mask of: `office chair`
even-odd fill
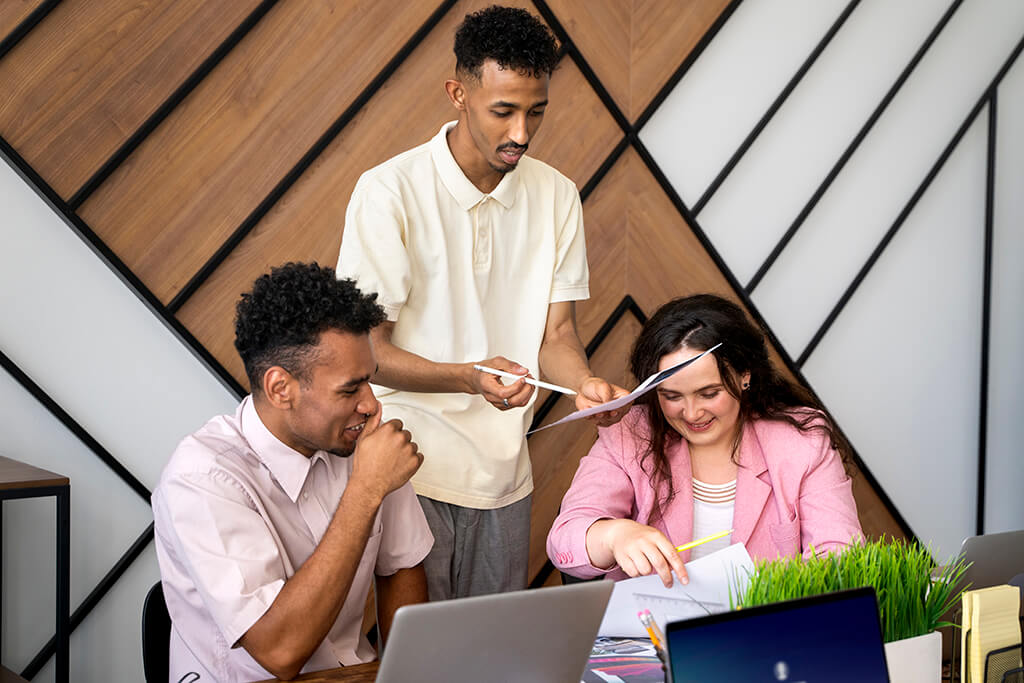
[[[157,581],[148,592],[144,602],[142,614],[142,652],[145,679],[147,683],[166,683],[169,676],[169,643],[171,623],[164,598],[161,581]]]

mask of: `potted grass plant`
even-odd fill
[[[802,558],[759,561],[746,587],[734,601],[734,605],[742,608],[870,585],[876,590],[890,678],[894,683],[908,681],[939,681],[941,677],[941,636],[937,629],[953,625],[943,619],[953,605],[958,604],[963,589],[961,580],[966,567],[962,560],[937,568],[929,551],[916,543],[884,538],[876,541],[858,541],[841,553]]]

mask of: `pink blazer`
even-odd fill
[[[745,426],[739,456],[732,542],[743,542],[753,559],[783,557],[842,549],[855,537],[862,535],[850,480],[826,436],[818,430],[803,432],[783,422],[759,420]],[[602,570],[590,564],[585,542],[586,530],[598,519],[631,519],[649,525],[656,494],[640,465],[641,442],[636,433],[647,435],[644,408],[635,406],[619,424],[599,430],[599,439],[580,463],[547,539],[547,554],[557,569],[585,579],[608,572],[615,581],[627,577],[621,569]],[[693,517],[692,472],[687,443],[683,440],[668,453],[676,495],[661,519],[653,524],[677,546],[692,540]],[[663,483],[658,494],[663,499],[668,490]],[[683,561],[689,561],[690,550],[683,552]]]

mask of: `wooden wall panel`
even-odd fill
[[[548,0],[549,6],[619,108],[626,113],[630,108],[630,71],[632,3],[623,1],[605,2],[595,2],[591,0]]]
[[[365,87],[436,8],[432,3],[385,3],[372,0],[328,2],[285,2],[277,4],[201,85],[83,206],[80,214],[160,300],[167,302],[198,270]]]
[[[359,174],[375,165],[432,137],[443,123],[456,115],[443,91],[443,82],[455,70],[451,47],[454,30],[467,12],[489,4],[484,0],[458,3],[312,166],[256,228],[179,311],[179,320],[243,383],[243,370],[233,347],[232,311],[239,293],[248,289],[254,279],[271,266],[290,260],[315,261],[336,266],[346,206]],[[618,140],[618,128],[575,66],[565,59],[551,81],[549,107],[543,124],[528,153],[548,162],[581,185],[593,174]],[[395,112],[414,112],[416,116],[405,116],[403,125],[395,125]]]
[[[608,2],[596,3],[591,0],[549,0],[548,4],[618,106],[631,122],[636,120],[728,4],[729,0],[633,0],[629,2]]]
[[[630,109],[628,115],[631,120],[636,120],[673,73],[683,62],[731,0],[634,0],[632,29]]]
[[[70,197],[173,92],[214,51],[257,5],[259,0],[165,0],[147,3],[127,3],[114,0],[67,0],[59,5],[0,63],[0,89],[10,95],[0,102],[0,132],[64,199]]]
[[[42,0],[3,0],[0,3],[0,41],[5,38],[44,1]]]
[[[529,575],[533,579],[547,560],[545,545],[547,534],[557,514],[562,498],[576,471],[579,461],[589,450],[597,436],[597,428],[586,420],[582,420],[540,432],[530,437],[530,450],[533,467],[534,489],[532,504]],[[614,382],[632,387],[635,383],[626,371],[629,349],[641,326],[632,315],[626,314],[617,324],[591,359],[591,367],[599,374]],[[570,397],[561,398],[544,422],[548,424],[562,418],[575,408]],[[538,406],[544,398],[538,396]]]

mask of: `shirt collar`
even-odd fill
[[[514,203],[519,183],[519,175],[518,168],[505,174],[495,189],[488,195],[480,191],[465,175],[452,155],[447,139],[447,132],[456,125],[457,121],[445,123],[429,144],[431,155],[442,181],[446,188],[463,210],[468,211],[489,195],[507,209]]]
[[[318,451],[308,458],[280,441],[265,425],[257,412],[251,395],[244,398],[240,409],[241,417],[241,431],[253,452],[269,471],[292,501],[297,502],[308,475],[317,460],[324,461],[329,473],[333,473],[332,463],[323,451]]]

